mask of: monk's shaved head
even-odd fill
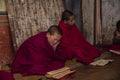
[[[47,32],[51,35],[54,35],[52,34],[56,33],[60,35],[62,35],[62,31],[57,25],[54,25],[50,26],[50,27]]]

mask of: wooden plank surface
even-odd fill
[[[74,74],[68,79],[66,80],[120,80],[120,70],[119,72],[120,64],[120,56],[114,55],[109,54],[112,55],[106,58],[109,59],[113,59],[113,62],[110,63],[104,66],[97,66],[83,65],[82,66],[78,68],[77,72]]]

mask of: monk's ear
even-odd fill
[[[50,35],[50,33],[47,33],[46,36],[49,37]]]

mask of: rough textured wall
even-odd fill
[[[61,13],[64,9],[63,1],[61,0],[7,0],[7,3],[8,7],[7,5],[9,19],[10,21],[10,25],[13,38],[12,38],[14,43],[13,44],[13,45],[15,49],[16,50],[22,42],[32,35],[33,35],[39,32],[47,30],[50,25],[54,24],[58,24],[59,19],[60,21]]]
[[[84,35],[88,41],[92,44],[93,44],[94,38],[94,0],[82,0],[82,9],[83,23],[83,31]]]
[[[115,31],[116,23],[119,19],[120,21],[120,0],[102,0],[102,29],[103,43],[109,44],[109,42],[110,44],[113,36],[114,29]]]

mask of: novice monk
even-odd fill
[[[119,20],[116,25],[116,29],[114,33],[113,40],[112,44],[110,49],[115,50],[116,50],[120,51],[120,20]]]
[[[119,20],[116,25],[116,29],[114,33],[113,42],[113,44],[119,44],[120,46],[120,20]]]
[[[76,58],[78,61],[88,64],[94,61],[94,58],[98,57],[100,55],[97,49],[94,48],[91,44],[86,41],[84,37],[78,29],[75,24],[75,17],[73,13],[67,10],[65,10],[62,14],[62,18],[60,22],[59,21],[59,26],[62,30],[63,32],[63,36],[62,38],[59,46],[58,49],[61,53],[66,54],[67,58],[69,59]]]
[[[38,34],[31,37],[24,42],[19,48],[17,52],[14,60],[12,66],[12,73],[20,73],[26,76],[27,75],[41,74],[43,75],[47,73],[49,71],[51,71],[65,66],[64,65],[65,60],[63,56],[62,55],[62,54],[57,53],[56,48],[59,43],[60,40],[62,36],[62,32],[60,28],[58,26],[54,25],[50,27],[47,32],[42,32]]]

